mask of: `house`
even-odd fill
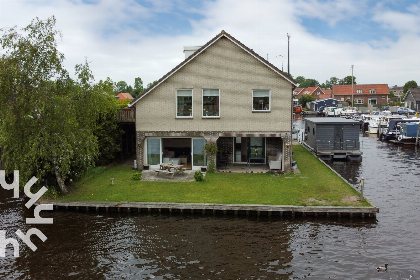
[[[362,152],[360,151],[359,130],[359,122],[351,119],[337,118],[306,118],[305,130],[307,138],[304,144],[308,145],[319,157],[326,159],[345,159],[359,161],[362,159]]]
[[[371,105],[379,104],[383,105],[388,104],[388,99],[389,93],[387,84],[355,84],[352,91],[352,85],[332,85],[332,97],[340,101],[354,100],[354,106],[360,105],[364,105],[373,104]]]
[[[400,99],[403,95],[403,87],[400,87],[396,85],[391,88],[389,88],[389,91],[392,91],[395,97],[399,99],[400,101]]]
[[[133,98],[130,93],[120,93],[116,96],[120,101],[127,100],[133,100]]]
[[[331,90],[323,89],[321,87],[317,86],[313,87],[303,88],[298,88],[294,90],[293,95],[294,93],[294,98],[298,99],[305,95],[312,95],[316,100],[328,98],[331,98],[332,93]]]
[[[404,98],[404,102],[405,106],[418,112],[420,111],[420,88],[414,88],[408,90]]]
[[[246,164],[252,162],[268,164],[268,159],[280,155],[283,163],[282,168],[285,172],[291,172],[292,154],[291,136],[292,120],[292,93],[296,83],[293,79],[226,32],[222,31],[207,43],[186,55],[185,59],[129,104],[136,109],[136,127],[137,161],[139,170],[147,163],[151,169],[159,168],[159,164],[166,162],[180,163],[188,169],[198,170],[203,166],[207,166],[210,161],[204,154],[203,149],[206,143],[216,143],[219,155],[229,164]]]

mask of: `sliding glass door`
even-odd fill
[[[161,152],[161,139],[159,138],[147,138],[147,164],[149,164],[151,166],[155,166],[157,167],[161,162],[160,158]]]
[[[201,166],[205,166],[207,165],[207,161],[205,153],[203,151],[206,143],[205,139],[201,138],[193,138],[192,141],[192,147],[193,145],[192,154],[192,159],[193,157],[192,165],[192,169],[195,170],[199,170]]]

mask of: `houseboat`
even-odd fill
[[[307,135],[307,139],[304,143],[320,158],[329,160],[336,159],[342,159],[354,161],[362,161],[362,153],[360,149],[359,132],[359,122],[351,119],[339,118],[306,118],[305,131]]]

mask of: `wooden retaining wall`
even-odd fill
[[[236,215],[259,216],[309,216],[346,217],[375,218],[379,210],[377,207],[346,207],[324,206],[288,206],[270,205],[248,204],[222,204],[200,203],[161,203],[139,202],[106,202],[84,201],[65,201],[43,200],[39,203],[46,204],[52,204],[55,210],[59,210],[93,212],[118,212],[139,213],[143,212],[174,213],[182,213],[212,215]]]

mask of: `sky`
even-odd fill
[[[65,67],[73,74],[75,65],[88,61],[96,81],[111,78],[114,82],[125,81],[132,86],[136,77],[141,77],[145,85],[159,79],[186,58],[183,52],[184,46],[202,46],[224,30],[279,68],[288,71],[288,45],[290,61],[290,72],[294,77],[301,76],[324,83],[332,77],[342,78],[352,75],[352,70],[358,84],[383,84],[403,86],[407,81],[413,80],[420,84],[420,1],[396,0],[373,1],[368,0],[161,0],[0,0],[0,28],[13,27],[24,28],[37,16],[42,21],[54,15],[57,21],[56,28],[61,31],[63,37],[58,39],[58,48],[65,56]]]

